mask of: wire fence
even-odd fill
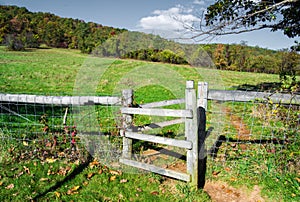
[[[112,148],[108,146],[112,141],[112,137],[116,137],[119,129],[115,121],[120,119],[118,112],[118,102],[113,105],[91,105],[87,103],[83,105],[63,103],[59,104],[54,102],[53,104],[40,102],[36,103],[32,102],[20,102],[15,99],[19,95],[14,95],[13,99],[10,95],[11,102],[8,98],[0,103],[0,145],[1,149],[0,162],[10,160],[19,160],[38,159],[42,160],[49,159],[65,159],[71,161],[80,160],[84,161],[87,155],[94,155],[96,147],[98,154],[102,154],[113,153]],[[114,147],[121,147],[118,141],[114,141]],[[22,95],[17,99],[21,99]],[[8,158],[9,156],[15,159]]]
[[[113,99],[114,104],[95,105],[95,102],[86,101],[84,105],[72,105],[64,103],[59,104],[27,103],[12,99],[0,102],[0,146],[1,150],[0,163],[9,160],[28,160],[37,158],[43,160],[49,160],[58,158],[73,161],[84,159],[88,155],[92,155],[101,159],[106,163],[116,162],[121,155],[122,140],[119,135],[121,127],[122,117],[119,108],[121,104],[121,99]],[[299,136],[300,106],[294,103],[287,103],[275,102],[268,98],[259,97],[243,102],[234,99],[223,101],[209,97],[207,116],[207,136],[205,142],[208,160],[208,173],[213,176],[219,176],[228,171],[236,176],[233,180],[242,174],[250,176],[271,172],[300,172],[300,156],[299,152],[300,140]],[[180,135],[184,129],[183,123],[163,129],[159,132],[163,135]],[[137,125],[154,120],[140,116],[133,121]],[[136,102],[136,106],[144,104],[145,100],[140,98]],[[153,95],[148,101],[160,101]],[[137,142],[136,145],[147,149],[145,145]]]
[[[228,101],[217,101],[212,99],[209,103],[207,115],[208,117],[208,131],[210,131],[206,141],[209,165],[207,171],[215,177],[220,176],[228,176],[232,181],[236,181],[241,176],[255,177],[259,178],[265,173],[280,173],[284,172],[299,173],[300,167],[300,155],[298,149],[300,145],[299,137],[300,127],[300,106],[294,103],[299,103],[299,97],[293,98],[294,104],[288,102],[283,103],[279,100],[275,102],[269,97],[263,98],[259,97],[255,98],[251,101],[243,102],[232,99]]]

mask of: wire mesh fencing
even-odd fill
[[[299,139],[300,111],[299,100],[296,100],[297,104],[289,102],[274,101],[268,97],[264,98],[256,97],[252,97],[251,101],[243,102],[233,99],[226,101],[222,101],[210,100],[207,113],[208,125],[208,133],[206,141],[206,145],[209,165],[207,171],[215,177],[221,176],[231,178],[228,180],[236,181],[241,176],[248,176],[249,179],[262,177],[264,174],[273,173],[281,173],[286,172],[299,174],[300,168],[300,158],[299,149],[300,143]]]
[[[0,162],[39,159],[43,161],[53,161],[58,159],[70,161],[84,161],[90,154],[103,163],[110,165],[118,160],[122,154],[122,139],[119,134],[122,126],[123,117],[120,111],[122,100],[116,97],[112,98],[106,97],[106,101],[99,105],[94,102],[84,101],[85,105],[62,103],[24,102],[14,99],[1,101],[0,106]],[[274,102],[271,98],[252,97],[250,101],[240,101],[236,99],[220,100],[209,98],[207,114],[207,134],[205,142],[208,162],[207,171],[212,176],[226,176],[236,180],[240,175],[258,177],[266,173],[275,173],[288,172],[299,173],[300,168],[299,139],[300,106],[294,103]],[[145,154],[142,160],[153,162],[161,157],[165,158],[165,154],[176,154],[182,161],[184,154],[179,151],[170,151],[159,145],[146,144],[140,141],[135,141],[134,148],[137,156],[142,158],[140,154]],[[168,137],[184,138],[184,122],[149,132]],[[137,94],[133,104],[138,107],[146,103],[165,100],[165,97],[150,93],[147,97]],[[169,121],[156,117],[147,117],[139,114],[132,119],[135,126],[143,126],[156,122]],[[168,163],[168,167],[176,169],[181,164],[176,164],[164,159],[164,163]],[[185,104],[173,105],[173,109],[181,109]],[[168,99],[174,99],[170,93]],[[158,152],[151,151],[158,148]]]
[[[9,97],[0,103],[0,149],[1,153],[0,158],[0,162],[39,159],[43,161],[53,161],[57,159],[71,161],[85,161],[88,156],[98,155],[103,159],[113,160],[112,156],[117,156],[121,147],[119,138],[117,136],[121,119],[118,109],[121,104],[117,99],[114,104],[100,105],[91,104],[87,103],[83,105],[75,104],[70,104],[53,102],[49,102],[49,97],[44,97],[44,100],[36,102],[26,102],[21,100],[22,94],[18,99],[15,94],[9,101]]]

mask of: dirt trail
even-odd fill
[[[230,186],[226,183],[221,181],[206,181],[205,185],[204,190],[210,197],[213,202],[263,202],[266,200],[261,197],[261,192],[260,188],[256,184],[250,191],[247,187],[235,188]],[[225,108],[223,112],[230,117],[230,122],[237,131],[236,139],[245,141],[251,139],[251,133],[246,124],[244,123],[242,118],[232,113],[231,108]],[[166,168],[182,172],[186,172],[186,164],[181,162],[182,163],[175,163],[167,166]],[[169,179],[168,178],[162,186],[168,187],[168,190],[175,191],[175,187],[176,181]],[[246,150],[248,145],[243,144],[239,144],[240,148]]]
[[[242,118],[232,113],[231,109],[227,107],[228,108],[223,109],[224,113],[226,113],[226,115],[230,117],[230,121],[231,123],[234,127],[238,133],[236,138],[240,140],[249,140],[251,137],[251,133],[247,126],[243,121]]]
[[[223,182],[217,181],[207,181],[203,191],[207,192],[213,202],[262,202],[266,201],[260,196],[260,189],[259,187],[255,185],[252,190],[248,190],[243,188],[239,188],[239,189],[232,187]]]

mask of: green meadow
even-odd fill
[[[7,51],[5,47],[0,47],[0,93],[48,95],[120,95],[122,89],[131,88],[135,89],[135,101],[139,104],[176,98],[184,98],[185,80],[204,81],[209,83],[210,88],[231,90],[247,86],[257,87],[262,84],[278,82],[278,75],[273,74],[253,73],[217,70],[213,68],[193,67],[186,65],[177,65],[131,60],[125,60],[110,58],[99,58],[91,55],[83,54],[76,50],[59,49],[51,48],[31,49],[21,52]],[[39,136],[35,137],[37,141],[28,142],[25,137],[18,137],[6,128],[0,128],[0,201],[136,201],[212,201],[204,190],[196,190],[187,183],[170,179],[154,174],[143,172],[123,172],[117,169],[107,167],[96,159],[91,159],[83,147],[78,149],[81,153],[70,151],[68,143],[64,142],[63,136],[59,141],[63,143],[55,150],[47,149],[47,142],[39,142]],[[300,198],[299,194],[300,186],[299,171],[283,174],[276,172],[277,164],[281,164],[285,160],[272,161],[264,155],[272,156],[272,153],[261,150],[261,156],[253,156],[232,144],[222,149],[230,150],[232,146],[239,155],[248,157],[244,160],[230,153],[229,157],[239,163],[236,168],[229,164],[232,162],[218,163],[208,162],[207,179],[211,181],[225,181],[237,188],[243,186],[246,193],[255,185],[260,186],[262,196],[270,201],[296,201]],[[237,114],[239,109],[249,112],[244,121],[248,125],[259,125],[252,130],[263,133],[259,128],[265,124],[261,118],[253,119],[249,116],[253,106],[244,104],[225,105]],[[113,124],[106,113],[113,113],[103,108],[99,108],[100,117],[107,117],[100,124]],[[291,151],[283,154],[291,158],[299,154],[298,146],[295,142]],[[236,128],[229,125],[221,129],[231,133],[236,132]],[[47,130],[40,119],[38,124],[34,126],[40,130]],[[141,123],[151,121],[141,116],[135,123]],[[38,122],[37,117],[23,116],[27,119]],[[53,134],[47,133],[43,139],[51,139]],[[280,120],[276,123],[280,128],[285,126]],[[162,132],[166,133],[176,129],[172,128]],[[257,150],[255,146],[250,145],[249,149]],[[59,109],[59,115],[63,114],[63,109]],[[210,114],[208,114],[208,124],[210,124]],[[209,106],[213,107],[214,103],[210,102]],[[230,123],[230,117],[225,119]],[[57,155],[53,159],[50,155]],[[31,130],[31,127],[23,130]],[[58,121],[53,119],[47,121]]]

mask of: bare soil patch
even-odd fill
[[[263,202],[266,200],[260,196],[260,189],[256,184],[251,191],[245,188],[240,188],[238,189],[231,186],[230,186],[224,182],[218,181],[207,181],[204,188],[204,191],[208,193],[208,194],[211,198],[212,201],[217,202]]]

